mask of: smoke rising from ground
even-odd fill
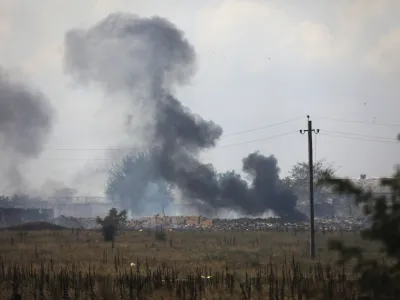
[[[294,218],[302,217],[295,208],[296,198],[291,192],[281,187],[276,159],[272,157],[265,157],[258,153],[251,154],[243,160],[243,170],[254,178],[251,186],[236,173],[220,174],[210,165],[202,163],[198,158],[199,153],[205,149],[214,147],[222,134],[222,128],[213,122],[205,120],[191,112],[174,97],[174,90],[191,79],[196,69],[196,57],[194,49],[185,38],[183,33],[167,20],[159,17],[143,18],[130,14],[115,13],[110,15],[87,30],[81,29],[70,30],[65,36],[65,71],[80,83],[87,85],[93,83],[111,95],[124,95],[134,112],[139,108],[147,114],[142,118],[146,128],[150,128],[146,142],[150,153],[155,178],[160,178],[179,189],[184,199],[196,204],[200,210],[210,215],[221,209],[233,209],[247,214],[260,215],[270,209],[276,213]],[[123,118],[131,119],[136,115],[128,110]]]
[[[127,155],[119,162],[114,164],[108,172],[108,178],[106,186],[106,194],[110,200],[118,200],[123,208],[128,210],[133,216],[147,216],[152,215],[156,212],[160,212],[163,209],[169,210],[171,204],[173,199],[169,187],[159,174],[151,156],[143,153],[137,155]]]
[[[1,177],[3,184],[2,188],[5,193],[23,192],[27,188],[24,176],[21,171],[21,167],[27,160],[35,158],[40,154],[51,130],[53,118],[53,109],[48,100],[42,93],[33,89],[25,83],[19,81],[9,72],[0,66],[0,143],[1,151],[0,162],[2,166]]]

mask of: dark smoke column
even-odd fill
[[[53,109],[48,100],[43,94],[24,83],[19,81],[6,70],[0,66],[0,146],[1,152],[0,162],[2,166],[2,175],[6,178],[1,178],[2,183],[7,182],[7,192],[22,192],[26,188],[23,176],[20,171],[20,165],[27,160],[35,158],[41,153],[43,145],[46,141],[51,130],[53,118]]]
[[[194,203],[203,211],[212,214],[223,208],[233,209],[249,213],[260,214],[271,209],[282,215],[295,211],[293,196],[277,189],[278,170],[263,162],[261,155],[250,155],[244,163],[244,170],[252,174],[254,179],[253,187],[248,187],[247,183],[238,176],[226,176],[223,180],[211,165],[202,163],[198,158],[201,151],[215,146],[222,133],[221,127],[194,114],[174,96],[173,90],[190,80],[195,70],[195,51],[184,37],[183,33],[168,21],[160,17],[142,18],[135,15],[122,13],[110,15],[90,28],[69,30],[65,36],[65,71],[82,84],[94,84],[110,95],[116,95],[119,101],[128,101],[130,108],[122,118],[126,119],[136,115],[139,108],[146,117],[146,128],[150,128],[151,134],[147,134],[146,144],[152,156],[155,174],[170,184],[180,189],[185,199]],[[263,183],[271,189],[267,190],[261,186],[263,179],[271,181]],[[262,167],[270,168],[262,171]]]
[[[296,209],[297,197],[290,189],[284,187],[279,176],[280,168],[279,170],[277,159],[273,156],[266,157],[257,152],[253,152],[243,159],[243,171],[249,174],[253,179],[251,189],[253,195],[254,203],[253,209],[257,209],[263,211],[269,209],[273,211],[278,215],[288,220],[299,221],[303,221],[307,217]]]
[[[290,189],[285,188],[279,176],[280,171],[278,167],[276,158],[273,156],[266,157],[258,152],[254,152],[242,159],[242,171],[250,176],[251,182],[250,187],[242,177],[233,171],[219,174],[220,192],[220,199],[211,206],[221,209],[232,208],[246,215],[259,216],[270,210],[286,220],[295,221],[302,221],[306,219],[305,215],[297,210],[296,206],[297,198]]]
[[[218,197],[219,188],[215,172],[211,166],[202,164],[197,158],[202,149],[213,147],[222,133],[222,128],[193,114],[178,101],[173,95],[174,88],[187,82],[195,72],[195,51],[176,27],[168,21],[159,17],[143,18],[129,14],[112,14],[87,30],[71,30],[65,34],[65,71],[82,84],[94,83],[109,94],[124,94],[132,109],[126,116],[135,115],[134,110],[140,108],[151,114],[149,126],[153,134],[148,137],[147,144],[152,153],[152,157],[159,176],[182,191],[185,198],[210,202]]]

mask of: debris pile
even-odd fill
[[[96,223],[96,218],[76,218],[74,217],[62,215],[58,217],[53,219],[52,223],[61,226],[68,228],[73,228],[92,229],[96,229],[100,228],[100,225]]]
[[[136,230],[153,229],[159,227],[163,227],[175,231],[193,231],[197,230],[218,231],[270,231],[287,232],[289,231],[302,232],[310,230],[310,226],[309,222],[299,222],[295,223],[285,222],[279,219],[269,218],[265,219],[261,218],[218,219],[208,219],[202,216],[180,216],[174,217],[157,215],[152,217],[128,220],[126,229],[131,230]],[[321,232],[347,232],[358,231],[365,227],[367,223],[365,219],[353,218],[319,218],[315,219],[315,230]],[[96,218],[78,218],[61,216],[53,220],[54,224],[69,228],[99,229],[100,227],[96,222]]]

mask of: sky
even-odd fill
[[[39,186],[51,180],[78,187],[81,195],[97,196],[103,194],[105,179],[104,170],[111,161],[106,149],[118,147],[126,137],[118,111],[124,108],[114,106],[99,90],[78,86],[63,71],[63,46],[65,33],[72,28],[87,28],[113,12],[130,12],[142,17],[159,16],[167,19],[180,28],[197,52],[197,73],[189,84],[176,91],[178,98],[194,112],[223,126],[224,134],[216,148],[202,155],[203,160],[212,163],[221,171],[232,169],[240,171],[242,158],[251,152],[258,150],[263,154],[276,156],[284,177],[295,163],[308,160],[307,137],[298,131],[307,127],[306,115],[310,115],[315,129],[320,129],[320,133],[314,136],[314,159],[324,159],[335,168],[340,176],[358,177],[363,172],[370,178],[390,175],[398,161],[399,146],[395,138],[400,131],[399,108],[400,84],[400,21],[396,13],[400,8],[400,2],[396,0],[311,1],[281,0],[212,0],[195,1],[173,0],[109,0],[0,0],[0,65],[19,74],[28,82],[41,90],[51,101],[56,110],[56,118],[50,138],[39,158],[28,162],[24,168],[26,177],[33,186]]]

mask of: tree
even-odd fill
[[[352,196],[358,206],[362,206],[364,214],[371,221],[371,226],[362,230],[360,235],[364,239],[374,241],[383,245],[379,259],[375,259],[367,258],[364,251],[359,247],[350,247],[343,244],[343,242],[336,240],[330,241],[330,249],[337,251],[340,255],[339,264],[343,265],[354,258],[355,262],[354,271],[359,275],[358,283],[361,290],[367,295],[365,299],[400,299],[400,169],[398,168],[392,178],[381,178],[380,185],[390,190],[389,195],[374,195],[372,190],[365,190],[356,186],[349,180],[335,178],[328,173],[322,178],[319,184],[332,187],[334,191],[338,193]]]
[[[127,155],[118,163],[114,164],[108,172],[108,176],[105,193],[111,199],[119,201],[124,209],[128,209],[139,215],[144,213],[145,208],[152,204],[161,207],[162,205],[167,206],[172,200],[171,192],[167,183],[160,177],[154,164],[154,160],[152,154],[143,153],[138,155]]]
[[[291,188],[296,191],[296,193],[302,196],[309,194],[309,166],[308,162],[300,162],[293,166],[288,176],[283,179],[283,184]],[[314,189],[316,202],[324,202],[326,197],[323,192],[323,186],[318,186],[317,183],[328,174],[331,178],[335,176],[335,171],[332,166],[326,163],[325,160],[320,160],[314,163]]]
[[[117,232],[125,227],[127,223],[127,211],[125,210],[120,211],[122,212],[118,212],[116,208],[111,208],[109,211],[108,215],[102,219],[99,217],[97,217],[96,222],[100,225],[102,226],[102,230],[104,241],[109,241],[114,242]]]

